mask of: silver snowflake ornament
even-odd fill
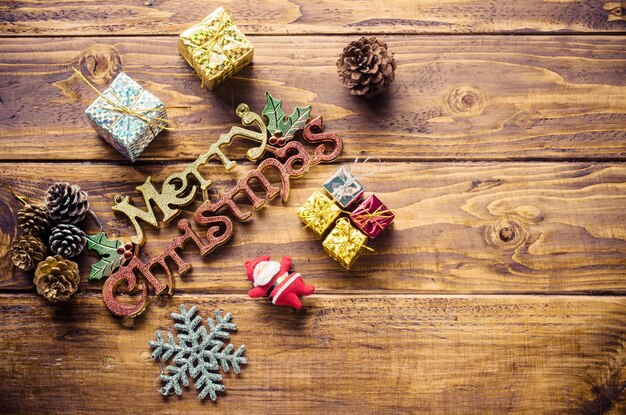
[[[230,343],[224,347],[225,343],[218,339],[229,339],[230,335],[229,331],[237,331],[237,325],[230,322],[232,315],[228,312],[224,317],[219,310],[215,310],[215,323],[212,318],[207,318],[209,332],[202,323],[202,318],[196,314],[198,309],[197,305],[193,305],[188,311],[183,303],[180,307],[180,313],[172,313],[171,317],[175,320],[174,328],[178,333],[178,344],[171,332],[167,332],[167,339],[164,339],[161,330],[156,331],[156,341],[149,341],[150,347],[154,349],[152,353],[152,358],[165,363],[171,360],[174,365],[167,365],[165,373],[161,373],[160,378],[164,385],[160,390],[161,394],[165,396],[174,393],[178,395],[182,394],[181,384],[188,388],[190,383],[188,376],[195,380],[195,385],[200,399],[204,399],[208,394],[214,402],[217,398],[216,392],[224,392],[227,388],[221,383],[222,377],[219,373],[220,366],[227,373],[231,367],[236,374],[240,374],[240,365],[247,364],[247,359],[242,356],[246,347],[242,345],[233,353],[234,346]]]

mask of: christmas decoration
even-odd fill
[[[23,207],[18,211],[17,218],[18,224],[21,230],[24,235],[31,235],[44,238],[50,229],[50,219],[47,211],[44,206],[33,204],[25,203]]]
[[[237,220],[248,220],[253,213],[243,209],[239,195],[243,194],[252,204],[254,210],[261,209],[266,203],[280,195],[284,203],[288,200],[291,177],[300,177],[313,166],[336,159],[343,148],[342,140],[334,134],[323,132],[323,119],[319,116],[301,128],[300,115],[291,121],[282,120],[281,128],[293,138],[291,131],[301,129],[303,141],[317,145],[311,155],[300,141],[293,140],[278,146],[268,144],[268,132],[261,116],[250,111],[244,103],[237,107],[237,115],[241,118],[243,126],[256,125],[261,131],[257,132],[235,126],[226,134],[222,134],[217,142],[211,145],[209,151],[181,172],[173,174],[166,178],[160,192],[154,186],[150,177],[138,189],[143,195],[146,211],[135,207],[128,196],[115,195],[113,210],[125,215],[137,231],[131,240],[138,247],[146,241],[139,220],[158,228],[159,222],[152,205],[157,206],[162,214],[164,223],[168,223],[181,212],[180,208],[192,202],[198,189],[202,189],[204,201],[195,211],[194,220],[200,226],[207,227],[206,236],[207,242],[202,241],[191,229],[187,220],[183,219],[178,222],[178,227],[184,234],[169,243],[161,254],[144,261],[134,256],[110,275],[103,285],[103,299],[107,307],[113,314],[124,317],[134,317],[142,313],[147,305],[148,290],[153,290],[155,295],[173,292],[173,270],[180,276],[190,270],[192,265],[182,260],[178,252],[189,239],[199,248],[201,255],[206,255],[229,240],[234,229],[231,220],[225,216],[217,216],[222,209],[228,209]],[[250,171],[237,181],[236,185],[219,196],[217,200],[209,200],[207,191],[213,182],[201,176],[198,169],[212,158],[217,158],[229,172],[236,163],[228,159],[221,148],[231,144],[235,138],[242,138],[256,143],[260,146],[248,150],[246,156],[253,161],[258,161],[267,152],[274,156],[262,160],[256,169]],[[118,301],[117,294],[119,286],[124,286],[134,301]],[[153,273],[157,268],[166,272],[167,285],[156,278]],[[281,183],[272,183],[266,174],[271,170]],[[265,195],[258,195],[252,183],[259,184]],[[145,278],[142,284],[138,283],[137,276]],[[267,93],[267,99],[277,101]],[[177,269],[171,270],[171,264],[175,265]]]
[[[262,113],[268,120],[267,129],[271,136],[269,144],[282,146],[288,141],[292,139],[296,131],[303,129],[309,117],[311,106],[301,107],[296,107],[293,113],[287,118],[282,108],[282,103],[280,100],[273,98],[269,92],[266,92],[266,104]]]
[[[342,211],[334,202],[320,191],[316,190],[303,205],[299,207],[296,213],[304,223],[306,227],[312,230],[317,236],[321,237],[323,234],[341,213]]]
[[[132,244],[127,244],[131,247],[122,247],[122,243],[118,240],[112,240],[108,239],[102,230],[98,234],[85,236],[88,249],[99,254],[101,258],[98,262],[92,265],[88,280],[100,280],[109,276],[114,270],[118,268],[125,258],[129,260],[132,255]]]
[[[322,185],[342,208],[348,208],[359,200],[363,196],[364,188],[352,173],[351,169],[343,165],[339,170],[332,175],[330,179]]]
[[[80,229],[73,225],[69,224],[59,224],[51,230],[49,241],[51,251],[56,254],[66,257],[74,257],[81,253],[86,243],[85,233]]]
[[[363,249],[373,250],[365,245],[368,237],[356,228],[352,226],[349,220],[345,218],[339,218],[335,226],[328,235],[322,244],[324,250],[334,259],[341,264],[344,268],[349,269],[359,256]]]
[[[101,94],[78,70],[74,69],[77,74],[93,89],[98,93],[99,97],[86,109],[85,113],[96,132],[118,151],[133,163],[160,131],[167,128],[167,115],[165,106],[157,97],[145,90],[137,83],[124,73],[120,72],[107,89]]]
[[[49,187],[47,191],[46,206],[49,216],[58,223],[62,223],[75,224],[82,221],[89,209],[89,203],[87,193],[81,190],[79,186],[64,182],[58,182]]]
[[[256,259],[245,261],[245,266],[248,279],[254,284],[254,288],[248,291],[248,295],[252,298],[256,298],[264,296],[268,297],[272,300],[272,304],[283,306],[288,306],[297,309],[301,309],[302,305],[299,296],[310,296],[314,291],[314,286],[305,284],[300,274],[290,272],[291,264],[291,258],[286,256],[282,258],[281,262],[271,261],[269,256],[263,256]]]
[[[223,316],[219,310],[215,310],[215,323],[212,318],[207,318],[209,332],[202,323],[202,318],[197,314],[198,308],[195,304],[189,310],[184,303],[180,307],[180,313],[172,313],[171,316],[175,322],[174,329],[179,333],[176,342],[171,332],[167,332],[167,340],[159,329],[156,333],[156,340],[149,342],[149,346],[153,349],[152,359],[166,363],[172,359],[173,365],[167,365],[165,373],[161,373],[160,378],[164,385],[159,391],[164,396],[174,393],[178,395],[182,394],[181,384],[188,388],[190,383],[188,377],[194,379],[199,399],[204,399],[207,395],[214,401],[218,400],[216,392],[223,392],[227,389],[221,382],[222,376],[218,373],[221,365],[222,370],[227,373],[231,367],[236,374],[240,374],[241,366],[247,364],[247,360],[243,355],[246,345],[242,345],[233,353],[234,346],[230,343],[226,347],[223,341],[230,338],[229,331],[233,332],[237,330],[237,325],[231,322],[232,315],[228,313]]]
[[[350,215],[352,222],[364,233],[371,239],[376,239],[391,223],[395,216],[375,195],[371,195],[360,204],[355,209]]]
[[[375,37],[367,38],[362,36],[359,40],[351,42],[343,50],[336,64],[340,79],[345,87],[349,89],[351,94],[370,98],[386,90],[388,86],[394,79],[394,72],[396,68],[396,62],[392,53],[388,52],[386,43],[378,41]]]
[[[11,255],[13,265],[22,270],[27,271],[34,269],[37,263],[43,259],[46,255],[47,249],[44,243],[38,237],[27,234],[12,243],[12,257]]]
[[[178,47],[179,51],[186,61],[193,67],[200,78],[203,85],[212,90],[229,77],[247,65],[252,61],[254,48],[244,35],[236,26],[229,13],[223,7],[219,7],[199,23],[184,31],[179,37]]]
[[[45,260],[40,262],[35,272],[34,283],[38,293],[51,302],[66,301],[77,291],[78,285],[80,278],[77,264],[58,255],[54,256],[48,256]]]

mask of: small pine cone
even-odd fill
[[[395,76],[396,62],[392,53],[388,52],[386,43],[378,41],[375,37],[368,38],[362,37],[358,40],[352,42],[344,48],[336,65],[341,80],[344,86],[349,89],[351,94],[370,98],[386,90],[389,84],[393,81]]]
[[[47,234],[50,228],[50,219],[47,210],[42,205],[37,205],[25,204],[17,215],[17,221],[24,235],[31,235],[39,237],[42,237]]]
[[[12,247],[12,263],[18,268],[26,271],[34,269],[37,262],[41,261],[46,256],[47,250],[46,246],[39,238],[32,235],[25,235],[21,238],[13,242]]]
[[[54,253],[66,257],[72,257],[76,256],[82,252],[86,243],[86,235],[82,230],[73,225],[67,224],[60,224],[52,229],[49,240],[50,249]]]
[[[51,302],[67,301],[77,290],[80,279],[77,264],[58,255],[53,257],[49,256],[44,260],[39,263],[35,272],[34,283],[38,293],[47,299]]]
[[[64,182],[58,182],[48,188],[46,200],[46,205],[49,214],[52,219],[59,223],[64,223],[75,224],[83,220],[89,208],[88,196],[86,192],[82,191],[79,186]]]

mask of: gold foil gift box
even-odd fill
[[[341,264],[344,268],[349,269],[359,256],[364,249],[371,250],[366,244],[368,237],[359,230],[353,226],[347,218],[343,217],[338,219],[335,226],[331,231],[323,242],[323,248],[327,254]]]
[[[201,22],[183,32],[179,37],[178,49],[187,62],[193,67],[202,81],[203,85],[212,90],[229,77],[250,63],[253,58],[254,47],[237,27],[228,12],[223,7],[219,7]]]
[[[323,234],[339,215],[341,213],[341,209],[328,197],[321,191],[316,190],[303,205],[299,207],[296,213],[307,227],[311,229],[320,238]]]

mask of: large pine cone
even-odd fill
[[[386,43],[378,41],[375,37],[368,38],[362,37],[358,40],[352,42],[344,48],[337,63],[337,70],[344,86],[350,89],[351,94],[369,98],[382,92],[387,89],[388,85],[394,80],[394,72],[396,68],[396,62],[392,53],[388,52]]]
[[[82,230],[73,225],[67,224],[60,224],[52,229],[49,240],[50,249],[54,253],[66,257],[72,257],[80,254],[83,250],[86,243],[86,235]]]
[[[47,211],[42,205],[37,205],[25,204],[21,210],[17,213],[17,221],[24,235],[31,235],[39,237],[42,237],[47,234],[50,228],[50,219]]]
[[[51,302],[67,301],[77,290],[80,279],[77,264],[58,255],[54,256],[48,256],[45,260],[40,262],[35,272],[34,283],[37,289],[37,293],[43,296]]]
[[[26,271],[34,269],[36,264],[46,256],[47,250],[46,246],[39,238],[32,235],[24,235],[23,237],[13,242],[12,247],[12,264],[18,268]]]
[[[75,224],[83,220],[89,208],[88,196],[86,192],[82,191],[79,186],[64,182],[59,182],[48,188],[46,200],[46,205],[50,217],[59,223],[64,223]]]

